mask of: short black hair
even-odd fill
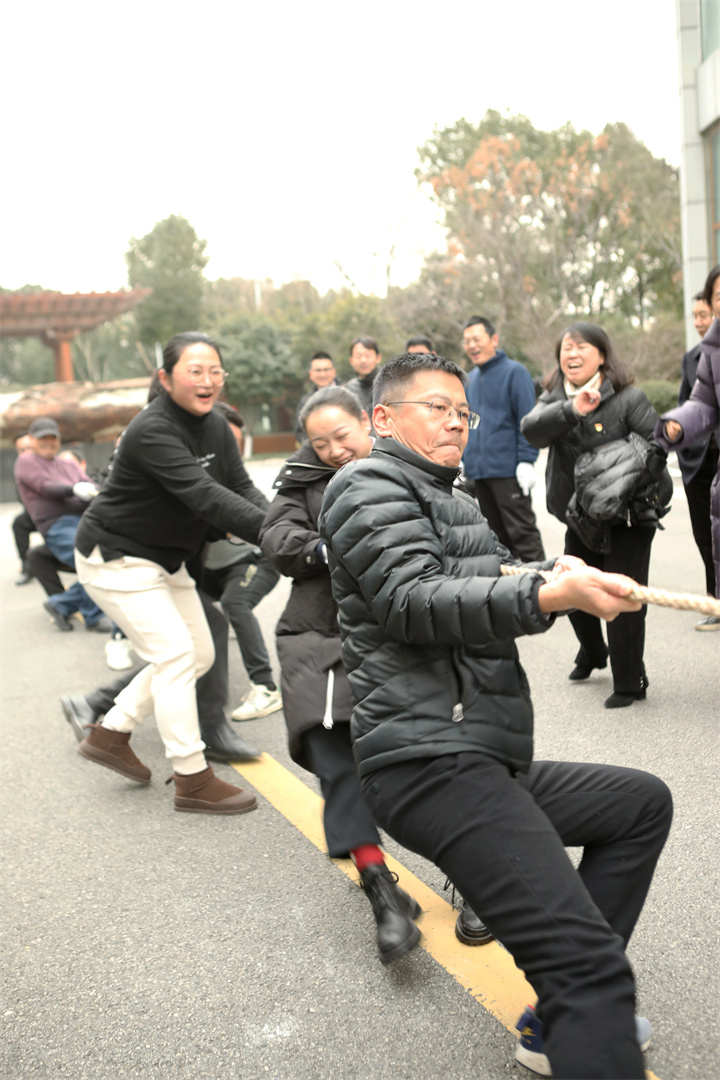
[[[496,332],[496,328],[490,320],[482,316],[476,315],[471,315],[465,322],[463,326],[463,331],[468,328],[474,325],[482,325],[490,337],[494,336]]]
[[[428,353],[434,353],[435,351],[433,343],[430,338],[424,335],[416,335],[409,338],[406,343],[406,352],[412,347],[416,347],[421,346],[425,347]]]
[[[232,406],[226,402],[222,401],[217,401],[213,406],[214,410],[222,414],[228,422],[230,424],[240,429],[244,429],[244,420],[241,414]]]
[[[322,408],[336,407],[341,409],[359,421],[362,421],[363,406],[358,397],[346,387],[336,386],[330,386],[316,391],[310,398],[301,411],[299,418],[301,425],[305,430],[306,420],[311,414]]]
[[[373,351],[378,355],[380,355],[380,350],[377,342],[373,337],[365,335],[367,336],[356,337],[351,343],[349,349],[349,355],[351,356],[354,348],[357,344],[361,344],[365,348]]]
[[[326,359],[333,363],[333,359],[330,354],[324,351],[316,351],[310,359],[310,363],[317,359]]]
[[[444,357],[426,353],[416,354],[403,353],[395,357],[382,367],[373,384],[373,405],[386,404],[409,386],[413,381],[416,375],[424,371],[444,371],[458,378],[464,388],[467,384],[468,378],[465,372],[454,362]]]
[[[706,280],[702,297],[707,305],[712,309],[712,295],[715,282],[720,275],[720,264],[717,264],[710,272]]]
[[[697,293],[692,297],[692,303],[698,302],[702,302],[709,306],[705,295],[705,291],[701,291]]]

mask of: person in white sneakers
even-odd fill
[[[215,601],[219,601],[228,620],[234,629],[242,661],[250,680],[250,687],[232,714],[233,721],[243,721],[257,719],[271,714],[283,708],[281,694],[273,680],[272,667],[260,624],[252,609],[276,586],[280,576],[273,568],[258,547],[233,536],[209,544],[203,558],[203,566],[200,581],[201,589]],[[243,451],[243,418],[238,411],[226,403],[218,401],[213,408],[227,420],[241,456]]]

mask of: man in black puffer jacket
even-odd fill
[[[609,766],[532,761],[533,716],[528,684],[517,654],[515,638],[550,628],[555,612],[577,607],[607,619],[638,606],[627,599],[628,579],[602,573],[567,555],[557,560],[549,583],[538,574],[501,577],[500,565],[515,561],[492,533],[473,499],[453,486],[470,425],[477,423],[466,402],[464,372],[445,358],[402,355],[386,365],[376,380],[373,422],[379,437],[369,458],[345,467],[327,486],[319,527],[327,546],[343,644],[343,659],[355,702],[352,725],[355,755],[365,796],[378,823],[400,843],[437,864],[516,959],[539,995],[537,1014],[525,1014],[516,1058],[533,1069],[559,1077],[643,1078],[641,1047],[647,1045],[646,1021],[634,1023],[634,980],[624,949],[641,910],[671,821],[671,796],[663,782],[646,773]],[[563,845],[587,848],[578,872],[568,860]]]

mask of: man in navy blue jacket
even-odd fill
[[[531,502],[530,492],[536,481],[534,466],[538,453],[521,435],[520,421],[535,405],[535,391],[531,376],[523,365],[509,358],[498,346],[498,336],[492,322],[474,314],[464,323],[463,348],[475,367],[469,376],[467,395],[470,408],[481,416],[480,427],[470,432],[463,462],[468,484],[491,528],[501,542],[519,559],[530,562],[544,559],[545,555]]]

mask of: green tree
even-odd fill
[[[201,241],[188,221],[181,216],[173,215],[156,224],[150,233],[140,239],[132,238],[126,258],[130,286],[152,287],[154,293],[139,305],[135,311],[139,340],[147,346],[152,346],[157,342],[164,343],[177,332],[199,328],[202,324],[205,281],[202,273],[208,261],[204,253],[206,241]]]
[[[292,355],[287,341],[280,330],[265,317],[241,316],[228,320],[216,332],[222,351],[224,366],[228,374],[225,389],[227,399],[241,409],[247,405],[291,405],[300,395],[302,378],[292,361]]]

